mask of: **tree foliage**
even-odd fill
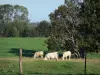
[[[27,8],[22,6],[17,5],[13,5],[15,6],[8,4],[4,4],[6,5],[0,5],[0,27],[1,27],[0,31],[2,34],[2,36],[9,37],[7,36],[11,37],[20,36],[22,35],[25,28],[28,24],[28,12]],[[6,32],[6,36],[5,34]]]
[[[79,31],[83,39],[80,41],[82,45],[83,44],[86,48],[87,46],[87,49],[88,51],[99,52],[100,41],[99,36],[100,38],[100,12],[99,14],[100,10],[100,1],[98,0],[84,0],[84,4],[83,2],[82,7],[80,12],[81,18],[81,22],[79,26]]]
[[[60,43],[56,44],[60,46],[61,47],[56,49],[58,50],[65,49],[70,50],[74,53],[78,54],[76,55],[79,56],[78,48],[77,41],[77,27],[79,23],[78,21],[79,21],[78,15],[79,11],[77,10],[79,10],[78,6],[71,1],[67,1],[67,4],[59,6],[57,10],[56,10],[52,13],[49,15],[51,20],[52,25],[51,36],[49,37],[54,38],[55,38],[56,43],[57,42],[60,41],[58,42]],[[67,47],[67,44],[70,42],[68,41],[72,42],[68,45],[72,47],[70,48],[71,47]],[[50,46],[49,43],[48,46]],[[52,41],[54,40],[53,38]]]
[[[38,35],[42,37],[47,37],[49,35],[50,31],[50,23],[44,20],[45,21],[41,21],[38,25],[37,27],[38,33]]]
[[[0,36],[5,37],[47,37],[49,35],[50,31],[50,23],[46,21],[45,20],[40,22],[41,23],[36,23],[34,27],[34,23],[32,26],[32,22],[31,24],[28,18],[28,12],[27,8],[19,5],[14,5],[6,4],[4,5],[0,5]]]
[[[51,49],[54,50],[61,50],[66,49],[64,50],[69,50],[73,53],[77,55],[79,58],[80,56],[81,49],[84,53],[84,51],[90,52],[94,51],[92,52],[98,52],[100,44],[100,38],[99,40],[100,34],[100,12],[99,14],[100,10],[100,1],[98,0],[84,0],[84,2],[80,2],[77,0],[65,0],[65,4],[58,7],[55,11],[49,14],[52,26],[51,27],[51,32],[50,36],[47,41],[48,49],[51,50]],[[59,44],[59,48],[58,46]],[[57,46],[54,46],[55,45]]]

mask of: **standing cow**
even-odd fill
[[[58,60],[58,52],[53,52],[51,53],[47,53],[45,56],[44,60],[47,60],[56,59],[57,62]]]
[[[70,61],[71,55],[71,51],[67,51],[63,53],[62,59],[63,61],[65,57],[67,59],[68,56]]]
[[[35,52],[34,57],[34,59],[38,57],[39,57],[43,58],[44,52],[42,51],[37,51],[39,52]]]

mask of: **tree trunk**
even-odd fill
[[[79,57],[80,59],[80,55],[79,51],[78,46],[75,42],[75,40],[73,36],[72,37],[71,36],[72,40],[73,45],[72,43],[74,51],[78,59]]]

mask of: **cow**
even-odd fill
[[[65,51],[67,52],[63,52],[62,60],[64,60],[65,57],[67,59],[68,56],[70,61],[71,55],[71,51]]]
[[[35,52],[34,57],[34,59],[38,57],[39,57],[43,58],[44,52],[42,51],[37,51],[39,52]]]
[[[51,53],[47,53],[45,56],[44,60],[47,60],[56,59],[57,62],[58,60],[58,52],[53,52]]]

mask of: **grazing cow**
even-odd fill
[[[67,59],[68,56],[70,61],[71,56],[71,52],[69,51],[67,51],[63,53],[63,55],[62,59],[64,60],[65,57]]]
[[[58,52],[53,52],[51,53],[47,53],[45,56],[44,60],[47,60],[56,59],[57,62],[58,58]]]
[[[34,57],[34,59],[40,56],[42,58],[43,58],[44,52],[42,51],[37,51],[39,52],[35,52]]]

